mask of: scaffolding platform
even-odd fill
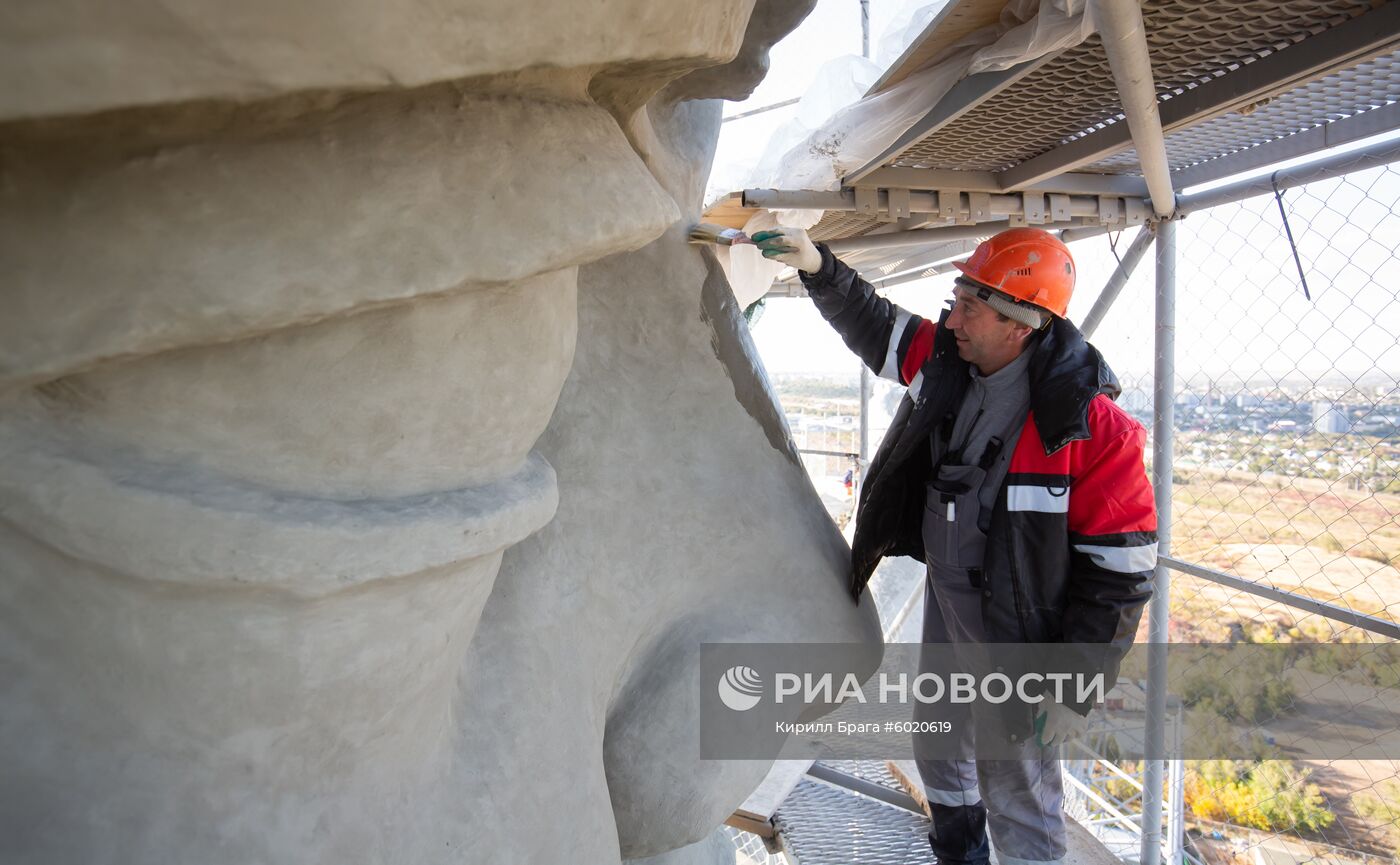
[[[773,829],[766,845],[742,842],[755,836],[731,830],[745,862],[772,865],[929,865],[936,863],[928,842],[929,820],[920,802],[912,764],[870,760],[816,762],[791,787],[766,823]],[[1120,861],[1087,830],[1069,818],[1068,849],[1065,865],[1121,865]],[[992,863],[997,862],[996,850],[992,849]]]
[[[801,780],[774,816],[779,843],[791,862],[801,865],[918,865],[935,863],[927,838],[929,823],[928,817],[810,776]]]

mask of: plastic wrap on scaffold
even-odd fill
[[[918,37],[934,19],[953,0],[938,0],[938,2],[906,6],[896,11],[892,19],[881,34],[876,43],[874,59],[881,69],[887,69],[899,59],[903,53]]]
[[[769,150],[782,149],[777,160],[765,154],[747,186],[754,188],[804,189],[829,191],[840,188],[842,177],[879,156],[884,150],[913,125],[963,77],[984,72],[1004,70],[1023,62],[1075,46],[1092,34],[1094,28],[1084,0],[1012,0],[1005,7],[997,24],[974,32],[952,44],[945,53],[943,61],[908,78],[881,92],[840,109],[799,143],[791,147],[784,136],[775,136]]]

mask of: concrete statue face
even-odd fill
[[[0,200],[0,757],[0,860],[41,862],[608,862],[661,854],[702,840],[762,778],[766,765],[698,760],[696,662],[702,641],[878,641],[873,612],[845,597],[846,549],[805,479],[727,286],[710,253],[686,246],[719,125],[720,97],[739,97],[761,77],[766,48],[805,15],[811,0],[678,5],[631,0],[429,4],[107,3],[67,0],[8,12],[1,24]]]

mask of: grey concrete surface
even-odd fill
[[[646,857],[705,838],[766,775],[766,763],[700,761],[698,753],[698,645],[706,641],[880,642],[873,604],[854,607],[845,591],[849,552],[802,470],[737,308],[710,251],[687,245],[684,221],[643,249],[580,268],[579,339],[573,368],[539,449],[560,472],[560,509],[553,522],[509,552],[476,636],[463,695],[492,693],[498,704],[462,703],[460,710],[468,742],[483,734],[488,717],[516,731],[512,748],[468,746],[467,757],[504,762],[508,775],[533,774],[536,787],[495,790],[491,797],[501,819],[536,800],[538,788],[567,792],[571,809],[593,808],[615,820],[616,838],[575,839],[583,861],[605,861],[610,845],[628,859]],[[686,102],[669,111],[653,105],[655,129],[682,132],[674,148],[701,147],[688,176],[672,175],[671,193],[697,207],[712,139],[689,131],[719,122],[719,104]],[[529,850],[529,861],[550,861],[569,853],[543,834]],[[602,740],[598,763],[579,758]],[[587,791],[606,791],[611,803],[598,803]],[[541,670],[550,670],[549,687],[540,690]]]
[[[571,69],[656,66],[679,71],[728,61],[738,52],[754,0],[711,0],[705,3],[661,3],[632,0],[568,3],[557,0],[449,0],[417,0],[389,5],[361,0],[307,0],[294,4],[260,0],[231,4],[210,0],[188,0],[177,5],[153,0],[135,0],[116,6],[97,0],[55,0],[37,4],[7,4],[0,16],[0,79],[9,83],[0,97],[0,119],[80,114],[120,108],[210,99],[253,101],[288,92],[310,90],[383,90],[506,73],[542,65]]]
[[[763,777],[766,765],[698,760],[695,670],[702,640],[879,641],[872,605],[855,608],[844,591],[848,552],[803,473],[734,302],[710,253],[685,244],[719,127],[719,97],[753,88],[767,46],[804,15],[810,0],[750,3],[434,3],[105,5],[64,0],[0,14],[0,202],[0,760],[0,861],[54,863],[585,862],[664,855],[697,862],[714,852],[713,830]]]
[[[253,337],[375,307],[404,308],[406,301],[519,282],[644,244],[679,216],[675,204],[659,187],[611,116],[586,96],[586,76],[577,70],[552,70],[520,85],[538,99],[486,89],[463,91],[467,84],[341,98],[326,108],[299,95],[245,107],[193,107],[195,129],[107,117],[15,125],[0,140],[6,182],[0,185],[0,260],[6,264],[6,295],[17,314],[0,317],[0,385],[45,382],[108,362]]]

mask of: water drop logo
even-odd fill
[[[745,711],[751,709],[760,701],[762,692],[762,681],[758,672],[749,666],[732,666],[721,678],[718,685],[719,695],[723,703],[733,711]]]

